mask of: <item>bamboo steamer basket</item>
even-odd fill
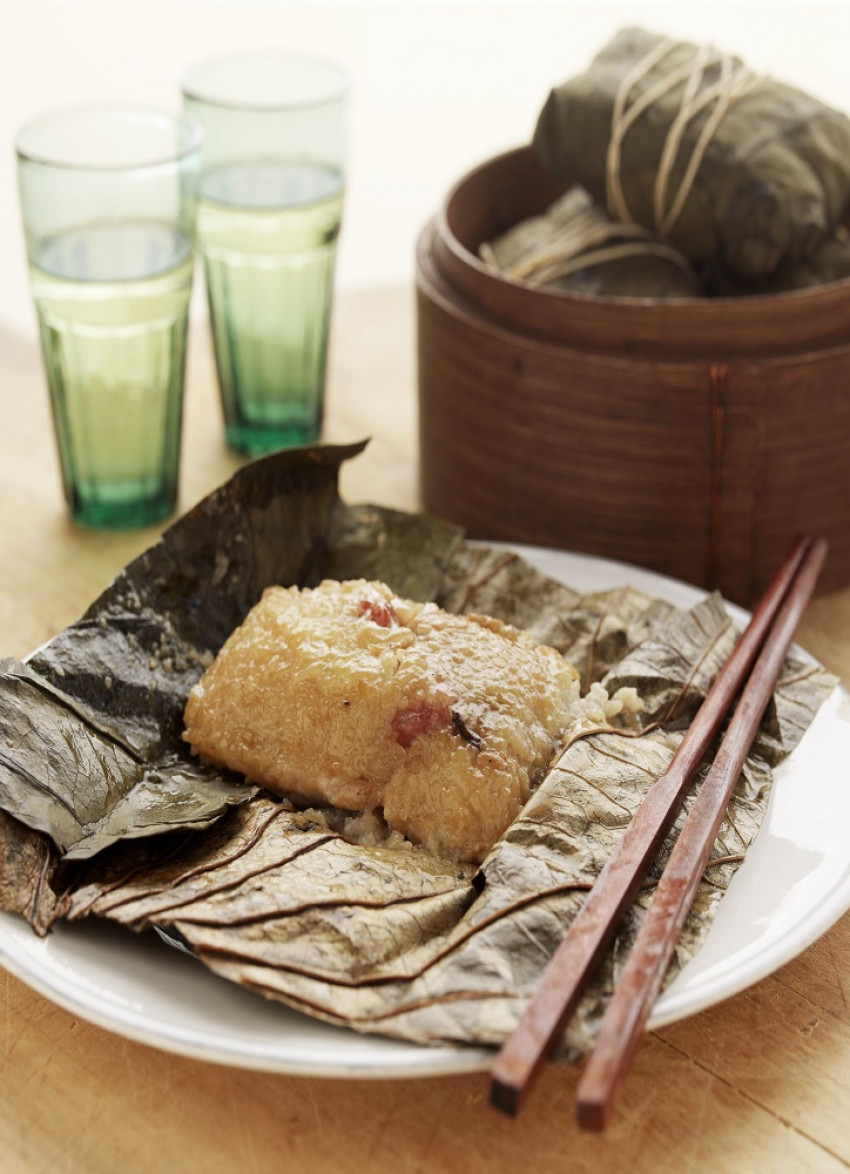
[[[469,537],[544,545],[630,562],[724,594],[735,603],[751,605],[765,587],[795,537],[805,530],[824,535],[831,545],[820,590],[850,583],[850,280],[779,295],[703,300],[612,299],[540,289],[499,275],[476,257],[479,246],[525,217],[539,213],[565,189],[545,173],[529,147],[492,158],[460,180],[418,240],[416,263],[420,485],[423,508],[464,527]]]

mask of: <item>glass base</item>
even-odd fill
[[[118,496],[111,500],[103,495],[94,500],[85,500],[76,496],[70,503],[71,520],[85,529],[118,531],[139,529],[161,522],[174,512],[176,505],[175,497],[171,494],[132,500]]]
[[[282,449],[314,445],[320,440],[321,424],[261,425],[242,424],[226,425],[225,433],[228,446],[237,453],[253,458],[262,456]]]

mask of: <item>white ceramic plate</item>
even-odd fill
[[[153,935],[136,936],[107,923],[60,925],[45,939],[38,939],[20,918],[0,914],[0,960],[7,969],[49,999],[81,1017],[117,1033],[163,1049],[229,1065],[306,1075],[356,1078],[432,1076],[488,1068],[493,1054],[478,1049],[424,1048],[335,1028],[295,1013],[215,977],[191,958],[165,946]],[[656,1027],[697,1012],[753,984],[804,950],[850,907],[850,788],[847,784],[847,762],[850,757],[850,696],[839,686],[825,704],[799,746],[778,770],[765,822],[721,904],[705,945],[658,1000],[649,1027]],[[684,584],[630,566],[561,552],[527,549],[522,552],[543,571],[580,590],[597,590],[628,583],[682,606],[692,606],[704,593]]]

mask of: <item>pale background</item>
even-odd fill
[[[411,283],[415,238],[451,184],[470,167],[499,150],[527,141],[549,87],[582,69],[613,32],[628,22],[739,52],[752,67],[801,86],[850,112],[850,3],[686,2],[668,3],[484,0],[475,4],[449,0],[268,0],[264,3],[228,0],[0,0],[0,322],[29,335],[34,333],[19,222],[13,143],[16,128],[30,117],[58,105],[104,101],[142,103],[177,110],[180,74],[196,58],[243,49],[278,47],[327,54],[348,66],[353,83],[350,183],[338,273],[340,290]],[[194,313],[204,313],[198,297]]]

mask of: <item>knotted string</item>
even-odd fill
[[[690,263],[678,251],[663,242],[655,240],[651,231],[636,224],[613,224],[600,206],[590,205],[555,230],[552,236],[526,250],[509,264],[500,266],[492,246],[482,245],[480,251],[481,258],[514,278],[539,283],[547,283],[581,270],[629,257],[655,255],[676,263],[689,276],[694,276]]]
[[[612,216],[624,223],[634,223],[623,189],[620,172],[623,138],[639,117],[657,101],[679,85],[684,86],[679,108],[669,128],[661,154],[655,180],[653,204],[654,227],[659,235],[668,236],[686,203],[706,151],[722,120],[733,104],[752,91],[761,79],[728,55],[708,47],[696,48],[692,58],[659,78],[630,104],[631,90],[672,52],[682,46],[679,42],[663,38],[626,74],[616,94],[612,114],[611,134],[606,159],[606,193],[608,209]],[[668,191],[674,165],[689,125],[698,114],[713,104],[710,114],[698,136],[674,197],[667,207]],[[707,71],[719,66],[718,77],[712,82],[706,83]]]

